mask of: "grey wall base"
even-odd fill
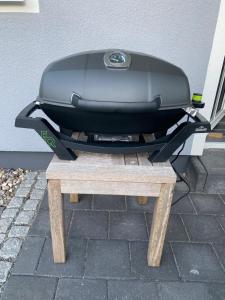
[[[51,159],[52,159],[53,153],[49,152],[18,152],[14,151],[16,152],[0,152],[0,168],[23,168],[33,170],[45,170],[47,167]]]
[[[203,157],[199,157],[202,162],[202,164],[196,156],[191,158],[186,171],[188,181],[190,182],[191,188],[192,191],[212,193],[218,193],[225,194],[225,150],[219,149],[209,149],[204,151]]]

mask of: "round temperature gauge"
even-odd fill
[[[108,51],[110,52],[106,52],[104,56],[104,63],[106,67],[111,68],[120,68],[125,69],[129,67],[131,62],[131,58],[130,55],[124,52],[120,51]]]
[[[126,62],[126,58],[124,54],[122,53],[114,53],[110,55],[109,59],[111,63],[121,63],[119,64],[124,63]]]

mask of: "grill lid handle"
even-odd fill
[[[90,100],[82,99],[81,96],[74,92],[71,97],[71,101],[72,105],[79,110],[86,111],[106,112],[110,112],[112,113],[116,112],[123,113],[128,113],[147,112],[154,111],[159,109],[161,105],[161,96],[159,95],[155,96],[151,102],[150,101],[142,102],[118,102],[106,101]]]

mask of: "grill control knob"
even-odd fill
[[[129,54],[122,51],[118,51],[114,50],[116,51],[110,51],[105,53],[104,58],[104,63],[107,68],[123,69],[127,69],[130,65],[131,61],[131,57]]]

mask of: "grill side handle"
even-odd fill
[[[89,100],[83,99],[81,96],[74,92],[71,97],[71,102],[73,106],[79,110],[86,111],[106,112],[115,113],[117,112],[122,113],[127,113],[148,112],[157,110],[160,108],[162,100],[160,95],[155,96],[151,102],[150,101],[142,102],[117,102],[107,101]]]
[[[33,128],[33,124],[34,120],[30,115],[36,110],[39,109],[39,106],[35,100],[28,105],[20,112],[16,118],[15,122],[15,126],[17,127],[26,128]]]
[[[37,110],[41,109],[38,101],[34,101],[29,104],[20,112],[16,118],[15,122],[15,126],[17,127],[24,128],[31,128],[35,130],[46,143],[56,154],[59,158],[64,159],[72,160],[76,159],[76,155],[71,149],[67,149],[64,145],[60,138],[60,135],[46,119],[39,117],[31,117],[32,113]]]

